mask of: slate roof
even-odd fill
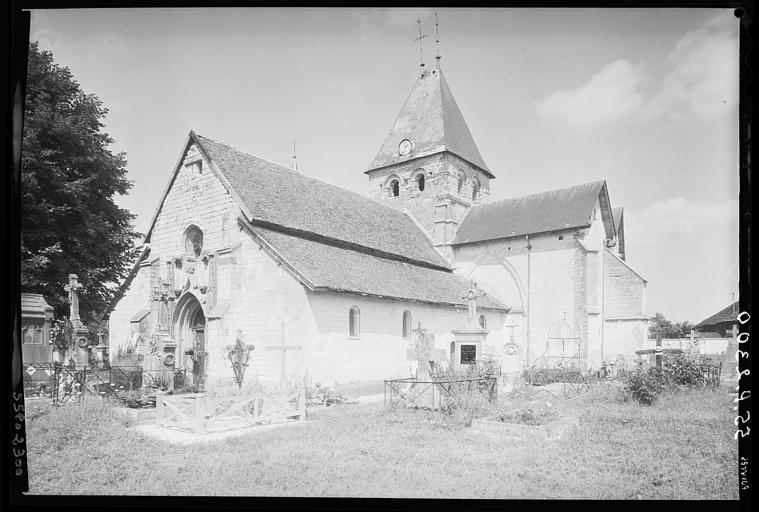
[[[34,293],[25,293],[21,292],[21,308],[22,316],[30,315],[31,316],[44,316],[45,312],[53,309],[46,301],[43,295]]]
[[[592,210],[601,193],[605,191],[606,183],[602,180],[550,191],[501,200],[473,207],[465,217],[452,243],[456,245],[494,239],[514,237],[559,230],[586,227],[590,225]]]
[[[432,303],[467,306],[466,301],[461,297],[469,285],[465,279],[448,271],[433,269],[399,261],[377,257],[358,251],[314,241],[253,225],[253,231],[271,246],[283,260],[296,270],[308,288],[317,291],[349,292],[381,297],[388,297]],[[478,307],[503,310],[502,305],[486,296],[477,301]]]
[[[441,70],[424,71],[417,80],[379,151],[366,172],[379,168],[431,154],[446,151],[453,153],[483,170],[491,178],[495,178],[482,158]],[[413,149],[407,156],[398,155],[398,145],[404,138],[413,142]]]
[[[704,326],[710,326],[725,322],[737,322],[736,317],[740,311],[738,300],[735,303],[730,305],[725,308],[697,324],[696,328]]]
[[[355,193],[304,175],[290,169],[248,154],[205,137],[192,133],[246,208],[252,222],[276,228],[284,228],[292,232],[353,244],[379,254],[444,269],[451,268],[412,220],[403,213]]]

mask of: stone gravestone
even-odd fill
[[[418,328],[414,330],[415,336],[414,345],[417,363],[417,379],[424,381],[430,380],[431,376],[431,368],[430,363],[433,359],[433,335],[428,333],[426,329],[422,329],[421,322],[418,322]]]
[[[433,385],[424,383],[432,381],[432,364],[435,364],[434,335],[423,329],[419,321],[417,329],[414,330],[414,350],[416,357],[417,365],[416,378],[420,383],[418,389],[422,390],[414,401],[414,405],[422,407],[431,407],[434,409],[438,408],[440,404],[440,393],[434,389]]]
[[[501,383],[501,387],[504,392],[508,392],[512,390],[519,376],[520,370],[520,359],[518,346],[512,342],[504,344],[501,362],[501,372],[502,376]]]

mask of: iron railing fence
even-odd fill
[[[132,401],[139,397],[154,395],[157,390],[164,391],[170,390],[181,391],[186,388],[186,369],[147,370],[138,366],[111,366],[106,368],[91,366],[66,366],[50,364],[24,364],[25,393],[27,397],[43,397],[52,399],[54,404],[58,405],[74,400],[81,401],[87,396],[95,396],[112,399],[125,403]]]
[[[411,406],[428,407],[433,410],[437,409],[467,392],[477,391],[487,396],[488,400],[492,402],[497,398],[497,377],[482,377],[443,379],[432,376],[428,379],[406,378],[384,380],[384,402],[386,406],[407,405]]]

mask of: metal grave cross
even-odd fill
[[[286,372],[286,352],[289,350],[302,350],[302,347],[294,345],[288,346],[286,343],[284,321],[282,321],[280,325],[280,346],[266,346],[266,350],[272,351],[276,350],[281,352],[281,365],[280,384],[283,389],[287,383]]]
[[[241,388],[246,368],[249,360],[250,352],[255,349],[254,345],[245,343],[244,336],[241,330],[237,329],[236,344],[227,346],[227,354],[231,362],[238,388]]]

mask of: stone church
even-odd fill
[[[625,261],[624,210],[612,207],[605,180],[519,197],[490,200],[490,182],[497,174],[484,162],[440,68],[422,71],[374,160],[368,165],[365,196],[306,176],[190,131],[147,232],[141,256],[123,285],[108,318],[111,364],[139,363],[147,367],[184,369],[195,383],[209,390],[235,384],[229,352],[238,342],[252,347],[246,377],[271,385],[307,377],[316,384],[410,376],[416,367],[411,340],[419,326],[434,340],[434,359],[442,365],[469,363],[487,356],[501,361],[503,369],[514,372],[531,365],[570,363],[592,368],[633,355],[646,339],[645,282]],[[455,341],[452,332],[467,322],[469,304],[463,295],[473,282],[485,294],[476,301],[476,319],[487,341],[468,345]]]

